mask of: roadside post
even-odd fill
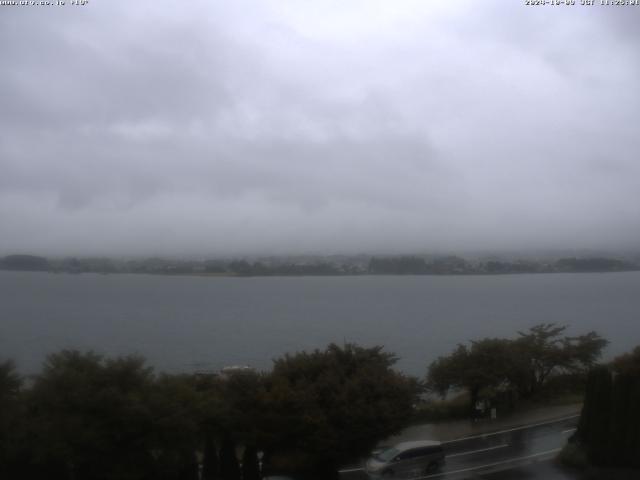
[[[198,480],[202,480],[203,476],[203,466],[204,454],[202,450],[197,450],[195,453],[198,469]]]
[[[240,472],[240,480],[243,480],[244,476],[243,466],[243,462],[242,464],[244,453],[246,446],[241,444],[236,446],[235,451],[236,457],[238,461]]]
[[[257,455],[259,471],[259,479],[262,480],[262,468],[263,464],[262,461],[264,456],[264,452],[262,450],[258,450],[256,454]]]

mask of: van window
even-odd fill
[[[433,446],[431,447],[426,447],[422,449],[421,450],[421,454],[424,455],[430,455],[438,453],[440,453],[443,451],[441,446]]]
[[[405,460],[410,459],[431,455],[442,452],[442,446],[432,446],[426,447],[418,448],[406,451],[399,456],[401,460]]]
[[[424,449],[413,449],[404,452],[398,457],[402,460],[406,460],[410,459],[417,458],[424,455],[423,450]]]
[[[388,462],[394,459],[394,458],[399,452],[397,449],[393,448],[389,448],[376,455],[377,459],[383,462]]]

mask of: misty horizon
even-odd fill
[[[535,8],[500,1],[476,2],[325,2],[313,5],[286,1],[170,4],[95,0],[82,7],[0,7],[0,71],[4,79],[0,113],[0,254],[25,253],[48,256],[204,256],[374,254],[564,251],[637,252],[640,235],[640,137],[637,133],[639,55],[637,51],[639,9],[599,7]]]

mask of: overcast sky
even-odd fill
[[[477,249],[636,248],[640,237],[640,51],[640,7],[526,7],[523,1],[404,1],[400,0],[172,1],[91,0],[87,6],[0,6],[0,253],[218,255],[281,253],[429,252]]]

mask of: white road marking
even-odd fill
[[[471,451],[467,451],[459,453],[454,454],[446,455],[446,458],[450,458],[462,456],[466,455],[470,455],[476,453],[489,451],[502,448],[505,448],[509,446],[508,444],[504,444],[500,445]]]
[[[573,432],[577,430],[577,428],[572,428],[570,429],[564,430],[563,429],[562,434],[567,434]]]
[[[526,456],[514,458],[502,461],[489,464],[461,469],[453,471],[443,472],[420,477],[415,477],[410,480],[418,480],[434,478],[461,473],[488,468],[501,465],[548,455],[553,454],[559,452],[561,448],[554,449]]]
[[[348,473],[360,471],[364,471],[364,468],[362,467],[357,467],[359,468],[354,468],[348,469],[338,470],[338,473]]]
[[[491,432],[472,436],[464,437],[452,440],[444,441],[443,440],[442,444],[446,444],[450,443],[487,437],[501,434],[513,432],[514,431],[523,430],[540,426],[552,424],[580,417],[580,414],[575,415],[569,416],[558,419],[517,427],[512,428],[495,432]]]

